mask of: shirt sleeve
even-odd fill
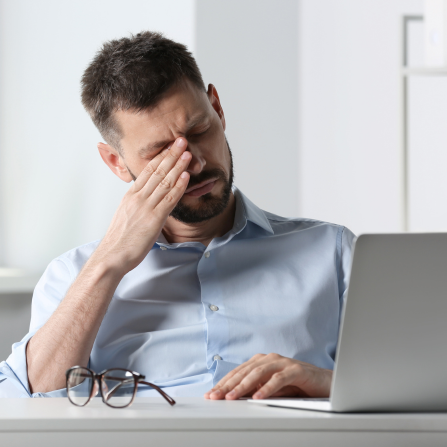
[[[27,343],[32,337],[46,322],[57,308],[59,304],[65,296],[73,280],[74,276],[67,261],[61,258],[58,258],[51,262],[36,286],[33,294],[30,327],[29,331],[22,340],[12,346],[12,353],[5,362],[0,363],[0,397],[61,397],[65,395],[65,390],[58,390],[47,393],[31,393],[29,386],[27,372],[26,349]]]
[[[341,234],[337,243],[339,251],[338,274],[340,306],[340,313],[344,306],[346,299],[350,275],[352,258],[353,250],[356,237],[348,228],[342,226]]]

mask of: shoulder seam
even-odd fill
[[[63,255],[59,257],[54,260],[56,261],[60,261],[66,268],[67,269],[70,276],[70,280],[73,281],[75,277],[76,276],[73,268],[71,262],[69,262],[69,260],[63,257],[62,257]]]
[[[63,263],[67,269],[70,275],[70,279],[73,281],[76,278],[77,274],[70,260],[68,255],[76,250],[89,246],[89,245],[98,244],[100,243],[101,239],[97,239],[99,240],[92,241],[79,246],[67,251],[64,253],[55,258],[54,258],[52,262],[59,261]]]

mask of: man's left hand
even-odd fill
[[[283,396],[292,397],[329,397],[332,375],[332,370],[323,369],[307,363],[272,353],[267,355],[263,354],[258,354],[236,368],[219,381],[217,385],[205,394],[204,398],[214,400],[223,399],[232,400],[251,395],[254,399]]]

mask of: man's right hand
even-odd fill
[[[95,258],[100,257],[107,260],[106,265],[113,265],[115,272],[119,267],[123,275],[133,269],[140,264],[150,250],[157,239],[169,215],[183,195],[188,185],[189,175],[186,170],[191,159],[191,153],[186,151],[187,141],[183,138],[177,138],[170,149],[166,149],[148,163],[124,197],[114,216],[110,226],[103,240],[94,254]]]
[[[137,266],[145,257],[157,239],[168,216],[185,192],[189,179],[189,174],[185,172],[191,159],[191,153],[186,151],[187,141],[183,138],[178,138],[169,150],[164,151],[148,163],[124,197],[103,240],[84,266],[57,308],[48,320],[29,341],[27,347],[27,363],[29,384],[31,392],[47,392],[65,387],[65,371],[75,365],[86,366],[97,334],[109,304],[122,277]]]

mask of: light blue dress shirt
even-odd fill
[[[141,264],[122,279],[112,299],[98,333],[90,357],[89,367],[97,372],[113,367],[127,368],[144,374],[147,380],[163,387],[172,396],[198,396],[207,391],[232,369],[259,353],[276,353],[324,368],[333,369],[342,305],[347,286],[354,235],[345,227],[309,219],[280,217],[259,209],[235,187],[236,211],[233,229],[222,237],[213,239],[207,248],[199,242],[169,244],[162,235]],[[0,363],[0,397],[58,397],[66,395],[65,389],[31,394],[28,385],[25,348],[28,341],[53,313],[83,266],[101,241],[96,241],[71,250],[51,262],[36,287],[33,295],[30,331],[20,342],[13,345],[12,353],[5,362]],[[141,388],[138,395],[145,396],[157,395],[153,389]]]

